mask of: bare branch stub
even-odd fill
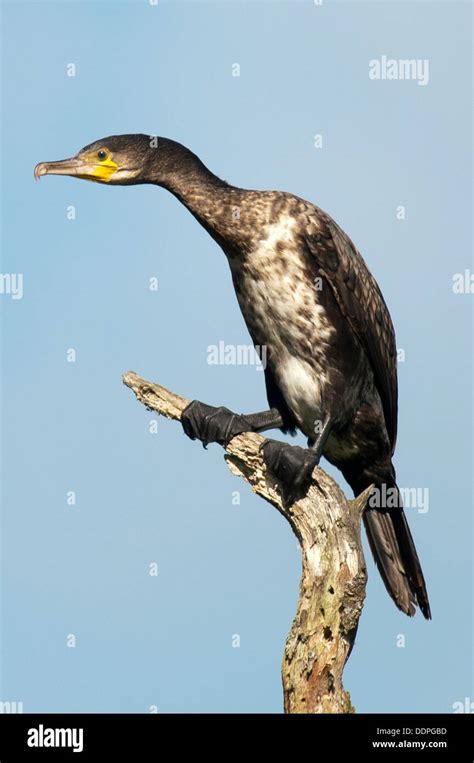
[[[302,574],[297,611],[286,642],[282,668],[285,713],[341,713],[354,712],[349,695],[343,688],[342,674],[353,645],[364,600],[367,575],[360,537],[360,521],[370,493],[370,487],[354,501],[348,501],[335,481],[319,467],[314,470],[312,483],[306,495],[288,508],[284,507],[273,481],[264,464],[261,449],[264,438],[259,434],[247,433],[234,438],[226,448],[225,458],[230,471],[248,482],[255,493],[277,508],[289,522],[299,541],[302,552]],[[161,415],[179,421],[188,401],[163,387],[143,379],[132,371],[123,376],[123,383],[130,388],[142,404]]]

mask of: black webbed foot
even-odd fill
[[[251,425],[245,420],[244,416],[235,414],[227,408],[210,406],[194,399],[182,412],[181,421],[184,432],[192,439],[197,439],[201,441],[204,447],[213,442],[219,443],[225,447],[233,437],[252,430]]]
[[[305,494],[309,486],[314,468],[319,462],[319,455],[311,450],[272,440],[266,440],[262,447],[264,461],[268,469],[276,478],[282,499],[285,506],[289,506]]]

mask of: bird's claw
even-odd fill
[[[230,441],[234,437],[245,432],[251,431],[251,427],[242,415],[235,414],[227,408],[210,406],[194,399],[181,413],[181,421],[185,434],[191,438],[200,440],[205,448],[210,443],[215,442],[226,447]]]
[[[299,498],[304,496],[309,486],[314,468],[319,464],[319,455],[311,450],[273,440],[266,440],[262,446],[264,461],[267,468],[276,478],[284,506],[288,507]]]

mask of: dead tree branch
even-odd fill
[[[230,471],[248,482],[255,493],[274,506],[289,522],[301,545],[303,566],[297,610],[286,644],[282,667],[285,713],[345,713],[354,711],[348,694],[343,688],[342,673],[354,642],[365,595],[366,569],[360,539],[360,520],[370,492],[370,488],[355,500],[348,501],[335,481],[319,467],[314,470],[313,479],[306,496],[288,508],[284,507],[271,476],[266,470],[261,451],[264,438],[258,434],[249,433],[235,437],[227,446],[225,458]],[[123,381],[146,408],[170,419],[179,420],[189,401],[159,385],[146,381],[132,371],[123,375]]]

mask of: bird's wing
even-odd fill
[[[375,383],[382,402],[387,431],[394,452],[397,432],[397,367],[395,333],[389,312],[378,285],[368,269],[362,257],[349,238],[329,216],[321,210],[313,207],[307,219],[308,224],[303,235],[304,244],[315,264],[317,273],[330,285],[341,312],[348,322],[364,349],[372,367]]]

